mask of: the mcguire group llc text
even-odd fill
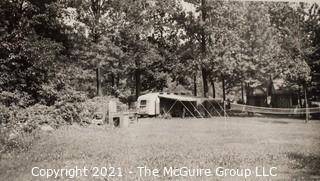
[[[176,167],[164,167],[160,169],[158,168],[152,168],[145,166],[139,166],[131,170],[127,169],[123,169],[120,167],[90,167],[92,168],[84,167],[80,168],[76,166],[75,168],[69,168],[53,169],[47,168],[33,167],[31,171],[32,176],[36,177],[57,178],[67,178],[90,177],[122,177],[127,175],[138,174],[139,177],[245,177],[243,178],[252,177],[277,177],[277,167],[259,167],[259,166],[252,168],[234,168],[216,167],[215,169],[205,168]]]

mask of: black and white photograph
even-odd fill
[[[0,0],[0,181],[62,181],[67,180],[92,181],[194,181],[240,181],[244,180],[273,181],[320,181],[320,0]]]

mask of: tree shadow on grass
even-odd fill
[[[281,124],[289,124],[289,122],[280,120],[271,120],[273,121],[269,120],[259,120],[260,122],[267,123]]]
[[[279,124],[289,124],[289,122],[283,121],[272,121],[272,123]]]
[[[292,169],[297,170],[301,170],[301,172],[296,176],[304,176],[311,177],[315,177],[320,179],[320,155],[311,154],[297,153],[291,152],[287,152],[286,155],[292,162],[290,162],[289,167]]]

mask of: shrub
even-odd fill
[[[0,104],[0,125],[2,124],[6,124],[8,123],[11,116],[11,112],[9,108],[5,106]]]
[[[59,115],[66,123],[71,124],[75,122],[77,123],[81,123],[85,122],[85,117],[83,117],[83,116],[87,115],[82,112],[86,112],[85,108],[82,104],[87,100],[87,96],[81,92],[73,91],[72,93],[66,94],[60,97],[54,106],[54,114],[58,116]]]
[[[12,92],[3,91],[1,92],[0,93],[0,104],[3,106],[10,107],[8,106],[13,106],[26,107],[32,104],[34,101],[31,100],[29,95],[26,93],[18,91]]]
[[[71,124],[75,122],[76,122],[80,123],[81,121],[80,112],[81,114],[82,110],[81,106],[74,103],[68,103],[68,102],[66,103],[55,105],[55,113],[56,115],[60,115],[63,120],[67,123]]]
[[[50,106],[40,105],[42,104],[36,104],[36,105],[29,107],[25,109],[18,109],[14,111],[14,115],[11,119],[11,122],[24,125],[25,128],[24,128],[26,132],[32,132],[32,130],[37,128],[40,125],[44,124],[48,124],[56,127],[57,125],[62,123],[62,120],[60,115],[59,114],[55,114],[55,110],[54,107]]]
[[[82,92],[72,91],[71,92],[67,92],[56,101],[54,105],[50,106],[38,104],[25,108],[12,105],[9,107],[0,103],[0,153],[14,150],[27,149],[31,144],[37,133],[40,126],[45,124],[55,128],[59,127],[66,124],[72,124],[77,123],[81,125],[85,125],[91,122],[94,114],[98,109],[103,109],[106,111],[109,100],[117,100],[111,97],[96,97],[92,99],[88,99]]]
[[[85,99],[84,95],[77,93],[79,94],[67,94],[60,98],[60,102],[58,102],[53,106],[48,106],[40,104],[36,104],[32,106],[25,108],[19,106],[11,105],[6,105],[0,104],[0,147],[0,153],[14,150],[27,149],[32,142],[39,127],[44,124],[50,125],[51,127],[56,128],[67,123],[80,122],[84,119],[82,119],[83,114],[82,113],[84,109],[82,103]],[[6,97],[12,97],[11,95]]]
[[[28,149],[36,138],[38,138],[38,134],[37,132],[27,133],[25,132],[24,128],[19,125],[15,125],[9,124],[10,125],[1,126],[0,129],[0,155],[3,153],[14,151],[23,151]]]

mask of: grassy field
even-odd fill
[[[230,118],[226,120],[222,118],[208,119],[148,119],[139,119],[138,124],[133,124],[128,128],[114,129],[103,126],[92,126],[88,127],[70,126],[59,129],[50,133],[42,133],[41,138],[35,142],[29,151],[22,153],[1,156],[0,169],[0,180],[15,180],[19,181],[26,180],[48,180],[43,177],[33,177],[30,170],[34,167],[56,169],[61,168],[88,167],[122,167],[123,177],[80,177],[76,180],[201,180],[244,180],[244,177],[220,177],[216,176],[210,177],[140,177],[136,167],[143,166],[160,169],[171,166],[178,168],[186,166],[190,168],[210,168],[215,174],[215,169],[220,166],[232,169],[263,167],[267,168],[276,167],[276,177],[248,177],[247,180],[320,180],[320,121],[314,121],[306,124],[301,120],[262,118]],[[66,176],[55,179],[51,178],[49,180],[66,180]]]

